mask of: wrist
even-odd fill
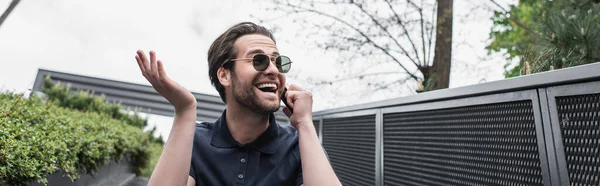
[[[299,131],[297,132],[312,131],[316,131],[315,127],[314,129],[314,125],[312,121],[313,120],[307,120],[309,121],[299,122],[293,126]]]
[[[184,107],[175,107],[175,113],[178,114],[184,114],[193,113],[195,115],[196,113],[197,105],[194,101],[194,103]]]

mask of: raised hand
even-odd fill
[[[296,85],[291,84],[285,96],[290,107],[295,111],[292,114],[287,107],[284,107],[283,112],[290,118],[290,122],[293,126],[297,128],[301,125],[306,124],[312,125],[312,102],[313,104],[312,94]]]
[[[150,82],[153,87],[157,92],[168,100],[175,108],[176,112],[185,110],[187,109],[196,108],[196,100],[192,93],[188,90],[170,79],[165,73],[162,61],[158,60],[154,51],[149,51],[150,57],[150,61],[146,56],[142,50],[138,50],[135,58],[138,64],[143,76]]]

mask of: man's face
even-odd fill
[[[279,72],[275,64],[270,63],[266,70],[260,72],[255,70],[252,60],[240,60],[235,62],[235,70],[231,73],[232,96],[238,104],[259,113],[271,113],[277,111],[280,105],[280,96],[284,88],[286,79],[284,74]],[[271,56],[271,61],[275,61],[275,59],[279,54],[275,44],[269,37],[257,34],[243,36],[237,39],[233,46],[237,49],[237,58],[252,58],[257,54],[265,54]]]

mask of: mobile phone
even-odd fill
[[[289,106],[289,103],[288,105],[286,95],[287,91],[287,87],[284,87],[284,90],[281,97],[281,100],[284,104],[289,110],[292,114],[293,112],[293,108]]]

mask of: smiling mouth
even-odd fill
[[[273,93],[275,94],[277,90],[277,85],[272,83],[266,83],[264,84],[260,84],[256,86],[257,88],[263,92],[268,92]]]

